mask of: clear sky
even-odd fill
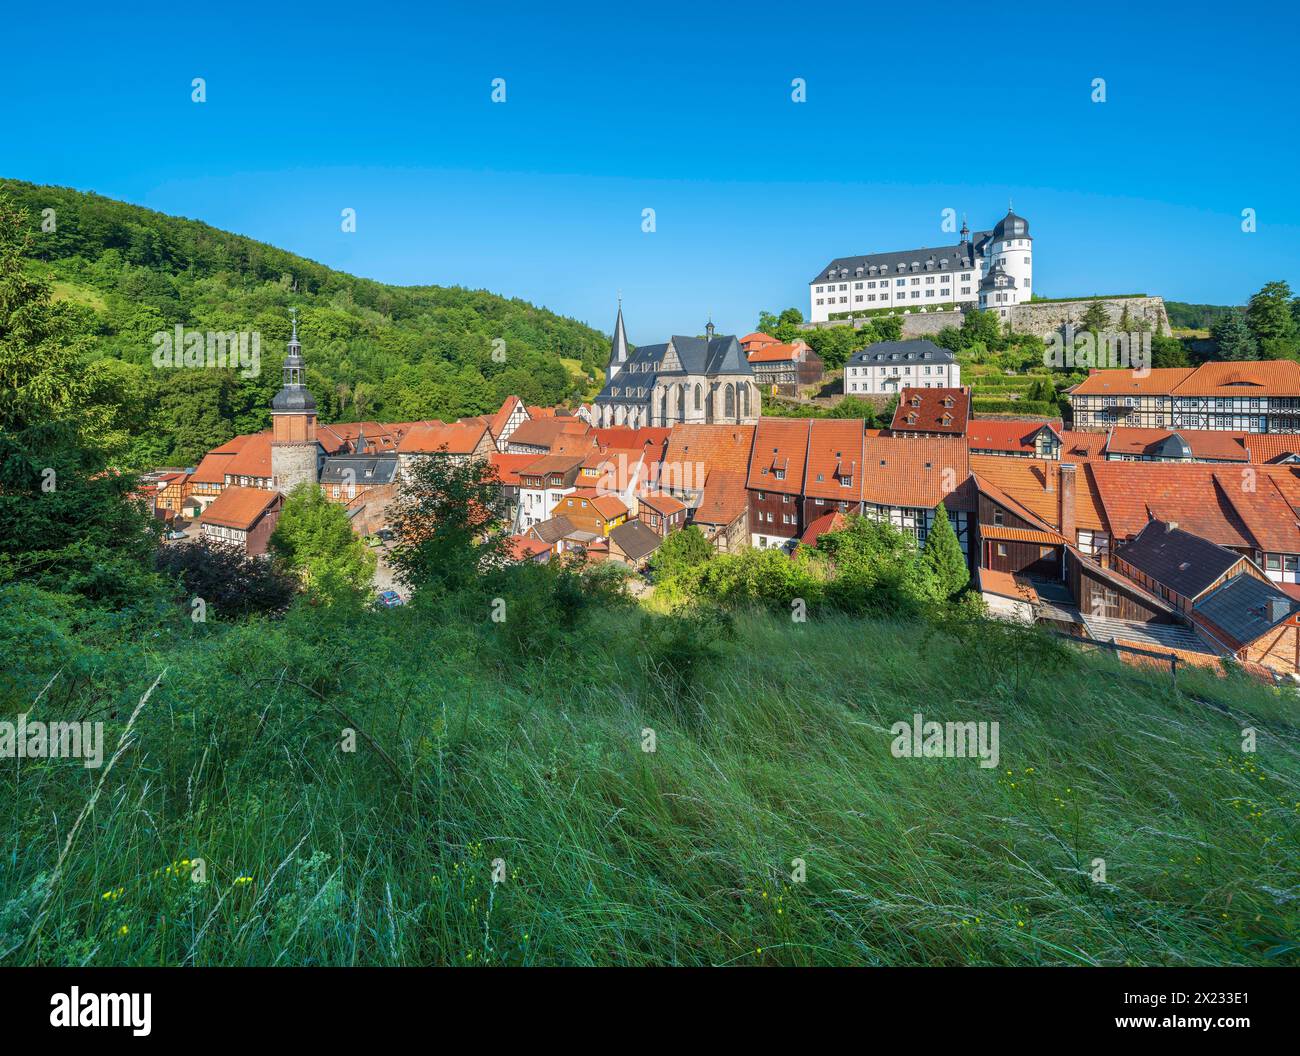
[[[1091,3],[605,4],[111,4],[68,1],[7,14],[0,175],[89,190],[236,231],[359,275],[399,284],[457,284],[525,298],[609,331],[621,289],[630,339],[643,344],[701,330],[709,313],[722,332],[747,333],[761,309],[807,308],[807,281],[833,257],[953,242],[939,227],[944,208],[968,213],[972,229],[991,227],[1012,200],[1035,236],[1035,292],[1045,296],[1146,292],[1184,301],[1239,304],[1264,282],[1283,277],[1300,287],[1300,158],[1296,5]],[[206,103],[191,102],[193,77],[206,78]],[[506,79],[506,103],[490,101],[492,79]],[[792,79],[805,79],[807,102],[792,102]],[[356,210],[356,232],[339,230],[345,208]],[[1241,231],[1245,208],[1256,210],[1258,231]],[[642,233],[644,208],[655,209],[657,231]],[[1105,78],[1106,102],[1091,102],[1096,77]]]

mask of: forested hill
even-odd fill
[[[252,239],[85,192],[0,178],[0,197],[6,196],[30,216],[32,269],[48,274],[56,297],[67,305],[94,361],[105,402],[117,407],[116,435],[130,438],[113,457],[130,469],[168,463],[193,464],[205,451],[237,434],[269,426],[268,402],[279,386],[291,305],[299,307],[299,331],[321,420],[450,418],[494,411],[511,392],[531,403],[549,404],[579,399],[605,364],[609,339],[594,329],[523,301],[457,287],[398,287],[355,277]],[[160,370],[153,366],[154,334],[179,326],[198,331],[255,332],[261,334],[261,375],[246,379],[233,370]]]

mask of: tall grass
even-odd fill
[[[599,611],[558,651],[526,656],[503,644],[486,611],[333,614],[303,606],[278,623],[162,627],[128,642],[109,635],[74,646],[57,638],[25,658],[24,678],[8,681],[7,717],[31,703],[16,696],[60,671],[32,718],[107,717],[110,752],[136,702],[163,668],[167,670],[52,881],[71,826],[102,776],[74,761],[0,761],[0,949],[5,963],[256,965],[283,964],[1296,964],[1300,800],[1293,703],[1264,688],[1192,672],[1175,693],[1165,677],[1085,655],[1049,675],[1023,656],[988,657],[914,623],[744,614],[700,675],[683,688],[667,658],[642,651],[647,615],[629,607]],[[967,759],[894,759],[889,726],[919,711],[928,719],[999,721],[1001,760],[995,771]],[[1257,728],[1258,752],[1242,753],[1242,726]],[[349,722],[361,731],[354,753],[340,749]]]

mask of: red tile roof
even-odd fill
[[[488,457],[489,463],[495,467],[499,478],[502,484],[517,486],[520,482],[519,471],[524,468],[538,461],[541,456],[532,453],[522,454],[512,454],[497,452],[491,452]]]
[[[779,493],[798,494],[802,488],[812,419],[761,418],[757,425],[748,470],[747,486],[752,489]]]
[[[580,419],[569,417],[557,417],[553,415],[548,417],[535,417],[521,423],[509,437],[507,444],[522,444],[550,449],[563,434],[586,436],[590,430],[588,424]],[[534,409],[529,407],[529,414],[533,413]]]
[[[1061,422],[1057,420],[1052,422],[1000,419],[973,418],[969,422],[966,433],[971,451],[1002,451],[1034,454],[1034,438],[1043,428],[1049,428],[1061,436]]]
[[[847,523],[847,518],[836,509],[815,519],[808,525],[800,539],[803,544],[814,547],[823,534],[841,530]]]
[[[903,387],[890,429],[895,432],[917,432],[940,433],[957,436],[965,435],[969,419],[970,393],[968,388],[925,388]]]
[[[233,485],[224,489],[198,518],[201,523],[209,523],[246,531],[252,528],[266,511],[280,498],[279,493],[269,490]]]
[[[517,408],[524,406],[519,397],[511,395],[504,400],[502,406],[492,417],[489,422],[489,428],[494,439],[499,437],[506,426],[511,416]]]
[[[862,496],[864,474],[863,459],[864,421],[859,419],[813,419],[809,433],[803,489],[803,495],[818,498],[829,498],[841,501],[858,502]]]
[[[1194,368],[1155,368],[1140,377],[1131,369],[1095,370],[1082,382],[1071,390],[1071,395],[1136,395],[1147,394],[1158,395],[1171,393],[1194,373]]]
[[[466,455],[472,453],[479,445],[487,428],[486,422],[481,419],[473,419],[451,425],[437,424],[413,426],[403,437],[396,449],[402,454],[422,454],[444,452],[450,455]]]
[[[1253,466],[1234,467],[1194,463],[1094,462],[1088,465],[1096,479],[1099,496],[1116,538],[1120,539],[1137,534],[1151,517],[1178,524],[1180,528],[1226,547],[1300,554],[1300,527],[1294,505],[1300,498],[1300,483],[1291,467]]]
[[[1223,431],[1184,429],[1118,427],[1111,430],[1104,449],[1107,455],[1130,455],[1137,456],[1150,453],[1153,447],[1176,433],[1186,442],[1196,459],[1228,461],[1248,461],[1248,455],[1240,434]]]
[[[692,519],[697,522],[714,525],[729,525],[747,511],[748,497],[745,484],[745,475],[741,472],[728,469],[714,469],[708,471],[707,480]]]
[[[639,503],[665,516],[670,516],[686,509],[686,505],[674,497],[664,493],[648,491],[638,496]]]
[[[722,471],[739,474],[742,484],[747,470],[756,427],[751,425],[678,424],[672,428],[660,471],[656,477],[662,487],[682,488],[697,491],[705,486],[713,472]]]
[[[511,535],[507,541],[507,554],[510,559],[517,562],[528,560],[534,560],[538,557],[551,551],[552,544],[536,539],[521,535]]]
[[[271,453],[272,432],[268,430],[248,437],[226,468],[226,473],[235,476],[245,476],[266,479],[272,478]]]
[[[949,509],[969,509],[969,493],[961,486],[971,470],[966,438],[890,437],[866,437],[863,464],[863,501],[876,505],[921,508],[933,508],[942,498]]]
[[[775,342],[756,345],[748,353],[747,358],[750,363],[783,362],[793,362],[798,354],[810,348],[805,342],[800,341],[792,343],[779,343]]]

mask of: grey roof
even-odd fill
[[[534,525],[529,529],[529,533],[533,534],[542,541],[549,543],[553,543],[576,531],[576,526],[567,516],[556,516]]]
[[[288,350],[283,366],[284,385],[272,399],[271,408],[273,412],[315,412],[316,406],[315,399],[301,382],[289,382],[291,376],[298,378],[305,377],[305,370],[301,352],[301,347],[296,337],[296,333],[289,343]]]
[[[1191,628],[1181,624],[1173,623],[1142,622],[1090,615],[1087,611],[1080,610],[1080,616],[1090,636],[1095,640],[1108,642],[1117,639],[1129,642],[1136,642],[1157,652],[1163,649],[1175,649],[1190,652],[1218,655],[1217,651]]]
[[[325,484],[354,484],[375,485],[392,483],[397,467],[397,452],[361,455],[353,454],[335,456],[325,459],[319,481]]]
[[[1133,539],[1115,547],[1114,555],[1145,574],[1158,583],[1168,587],[1184,597],[1195,599],[1241,560],[1241,555],[1203,538],[1158,520],[1151,520]]]
[[[617,375],[608,379],[595,402],[637,402],[648,400],[659,376],[678,378],[688,374],[712,377],[737,376],[753,377],[753,369],[734,335],[714,337],[710,342],[700,338],[674,335],[668,343],[640,346],[629,357]],[[664,365],[670,346],[680,362],[681,370],[665,370]],[[612,395],[613,388],[620,390],[617,397]],[[629,388],[635,391],[630,395],[626,392]]]
[[[868,366],[895,363],[952,363],[955,358],[952,352],[926,339],[878,342],[856,352],[850,358],[850,363],[859,366]]]
[[[1015,278],[1008,274],[1000,263],[996,263],[989,270],[980,282],[979,288],[983,290],[1004,287],[1015,287]]]
[[[1177,432],[1172,433],[1151,445],[1148,449],[1151,453],[1159,457],[1174,459],[1189,459],[1193,458],[1193,452],[1187,441]]]
[[[617,314],[611,345],[610,363],[621,363],[627,360],[629,351],[622,312],[620,303]]]
[[[975,232],[972,240],[954,245],[895,251],[834,259],[810,281],[810,285],[821,282],[837,282],[858,279],[953,271],[974,268],[978,256],[982,255],[986,244],[991,239],[992,231]],[[873,266],[877,269],[874,275],[870,271]],[[829,275],[831,271],[837,272],[833,277]]]
[[[1012,238],[1029,238],[1029,228],[1027,220],[1015,214],[1009,209],[1007,215],[995,225],[992,235],[994,241]]]
[[[652,553],[659,547],[661,540],[659,535],[639,520],[630,520],[609,531],[609,538],[631,559],[638,561]]]
[[[1250,574],[1241,574],[1231,579],[1194,604],[1193,611],[1221,629],[1241,644],[1252,642],[1300,609],[1300,603],[1291,598],[1269,582]]]

